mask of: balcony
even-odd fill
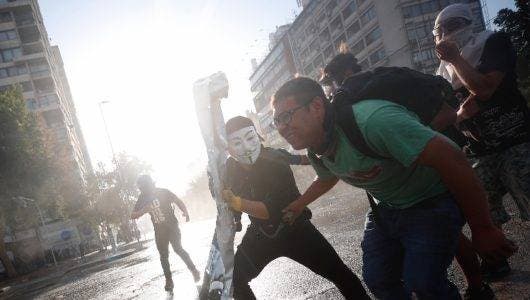
[[[32,26],[20,27],[19,26],[18,31],[22,44],[28,44],[38,42],[42,41],[41,40],[41,34],[37,26]]]

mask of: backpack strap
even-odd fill
[[[363,154],[370,157],[380,159],[388,159],[388,157],[383,156],[374,151],[367,143],[365,139],[362,134],[357,122],[351,105],[344,105],[339,107],[335,107],[336,117],[337,123],[344,133],[349,141],[351,146],[359,151]]]

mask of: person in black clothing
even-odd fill
[[[230,157],[226,162],[225,189],[222,198],[237,212],[244,212],[248,214],[251,222],[235,255],[233,282],[234,299],[256,299],[248,283],[257,276],[267,264],[279,257],[288,257],[300,263],[316,273],[330,280],[335,284],[346,299],[369,299],[359,279],[343,262],[330,244],[314,226],[310,221],[312,214],[307,207],[291,226],[282,222],[282,210],[300,196],[289,163],[298,164],[307,163],[307,158],[291,155],[284,150],[279,150],[263,147],[251,119],[239,116],[231,119],[226,123]]]
[[[173,249],[182,259],[194,277],[195,282],[199,281],[200,275],[188,254],[183,248],[181,244],[181,234],[178,225],[178,221],[175,216],[172,204],[176,204],[182,212],[188,223],[189,215],[183,202],[177,196],[167,189],[157,188],[149,175],[141,175],[137,181],[137,185],[141,193],[138,198],[131,216],[132,219],[137,219],[146,213],[150,214],[154,229],[156,245],[160,255],[160,260],[166,280],[165,291],[172,291],[174,286],[172,278],[168,256],[169,256],[168,247],[170,242]]]
[[[464,149],[471,162],[487,193],[492,219],[499,228],[510,219],[502,203],[503,196],[509,192],[519,208],[521,218],[525,221],[530,220],[530,115],[525,99],[518,90],[515,71],[516,55],[510,40],[506,33],[486,31],[474,33],[470,8],[464,4],[455,4],[446,7],[437,16],[433,33],[435,38],[437,55],[441,62],[437,73],[449,81],[461,102],[457,120],[459,127],[465,135],[466,143]],[[510,269],[507,259],[500,262],[490,262],[483,260],[482,273],[491,279],[500,278],[509,273]]]

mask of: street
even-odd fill
[[[164,280],[154,240],[145,244],[146,248],[120,260],[68,273],[55,282],[40,288],[26,291],[20,298],[53,299],[197,299],[197,287],[183,262],[171,251],[170,257],[175,285],[174,294],[170,295],[163,290]],[[361,270],[361,254],[360,245],[365,212],[368,206],[363,192],[341,185],[311,207],[314,213],[313,222],[322,232],[349,266],[360,276]],[[312,273],[303,267],[283,257],[271,263],[251,284],[258,299],[341,299],[340,294],[334,289],[332,284]],[[504,282],[491,284],[500,299],[528,299],[529,272],[528,251],[528,229],[516,234],[515,239],[521,248],[519,252],[511,259],[514,270],[511,276]],[[181,224],[184,246],[200,270],[204,270],[213,230],[213,220],[192,223]],[[462,292],[464,287],[461,272],[453,266],[450,272],[451,279],[458,284]],[[514,231],[508,230],[508,236],[514,239]],[[242,234],[238,233],[236,239],[238,244]],[[351,201],[352,197],[359,201]]]

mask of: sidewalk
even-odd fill
[[[0,283],[0,299],[16,296],[21,291],[28,292],[28,290],[38,290],[54,284],[56,280],[67,274],[80,269],[84,269],[118,260],[145,249],[144,244],[149,241],[142,241],[139,243],[135,242],[118,246],[118,250],[114,253],[110,250],[101,252],[97,251],[89,254],[81,258],[76,258],[61,262],[56,266],[51,266],[42,268],[35,271],[9,280],[4,282]]]

